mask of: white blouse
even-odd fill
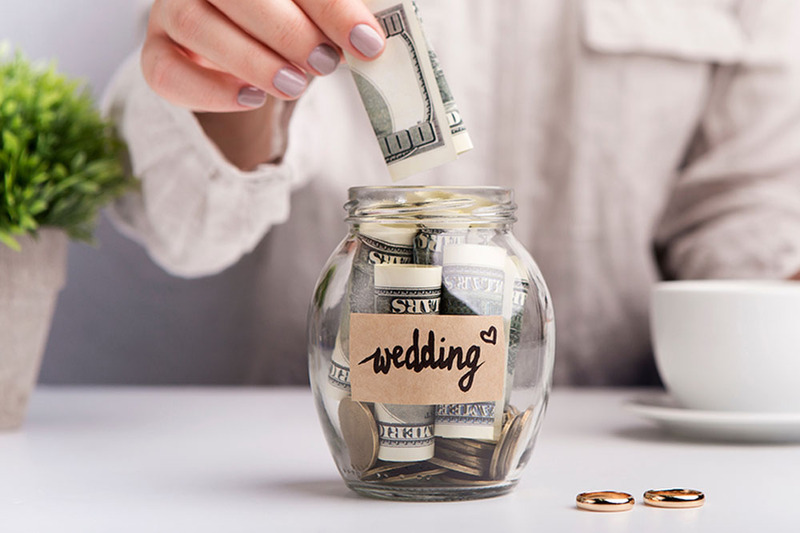
[[[788,277],[800,270],[800,29],[799,3],[788,0],[419,0],[426,25],[475,144],[475,150],[408,183],[454,185],[500,185],[514,187],[519,208],[515,234],[537,259],[552,292],[558,334],[555,382],[578,384],[635,384],[654,380],[648,329],[649,291],[662,276],[680,278]],[[260,337],[245,369],[252,383],[296,383],[306,381],[305,318],[314,283],[328,255],[345,234],[343,204],[350,185],[391,184],[372,130],[346,67],[315,81],[296,107],[288,129],[288,149],[281,163],[242,173],[223,158],[189,111],[173,107],[155,95],[144,82],[135,57],[119,71],[105,102],[128,144],[133,172],[141,181],[141,191],[121,199],[112,210],[119,229],[145,246],[155,261],[174,274],[188,277],[215,274],[253,251],[261,266],[259,279],[253,279],[254,317],[242,330]]]

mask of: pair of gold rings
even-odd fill
[[[614,512],[627,511],[633,509],[635,501],[632,495],[626,492],[610,491],[598,491],[580,493],[576,498],[577,508],[597,512]],[[690,489],[663,489],[659,490],[647,490],[643,496],[645,504],[656,507],[667,508],[692,508],[701,507],[705,501],[705,496],[701,491]]]

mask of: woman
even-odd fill
[[[553,294],[559,333],[555,381],[576,384],[644,384],[655,379],[649,345],[647,312],[650,286],[661,278],[789,278],[800,272],[800,57],[800,18],[795,3],[762,0],[673,2],[609,0],[509,0],[498,4],[479,0],[418,1],[429,34],[477,148],[457,161],[409,181],[417,184],[513,186],[519,207],[515,233],[537,259]],[[254,327],[264,340],[247,369],[254,383],[293,383],[306,381],[304,316],[314,282],[327,256],[344,233],[342,206],[348,186],[390,183],[368,121],[347,70],[336,69],[341,49],[365,60],[379,58],[384,44],[380,28],[361,0],[157,0],[140,60],[125,65],[109,91],[108,105],[129,145],[134,173],[142,179],[142,191],[116,204],[115,217],[122,230],[145,245],[158,264],[180,276],[216,274],[253,249],[263,266],[252,290],[257,299]]]

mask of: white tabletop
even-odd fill
[[[349,491],[339,478],[321,432],[309,391],[303,389],[41,388],[35,394],[25,428],[17,433],[0,433],[0,531],[17,533],[164,532],[403,531],[557,532],[630,531],[645,533],[688,531],[721,532],[800,531],[800,494],[796,489],[800,473],[800,445],[767,446],[690,443],[670,438],[620,407],[635,391],[585,390],[556,390],[532,459],[518,488],[510,495],[487,500],[443,504],[386,502],[364,498]],[[638,504],[631,512],[604,514],[579,511],[574,508],[575,494],[588,490],[614,489],[632,492],[639,502],[646,488],[695,487],[707,493],[704,508],[685,510],[654,509]]]

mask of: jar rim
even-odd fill
[[[492,191],[513,193],[513,189],[509,187],[490,185],[483,186],[479,185],[458,185],[454,186],[444,185],[391,185],[389,186],[369,185],[367,186],[355,186],[348,189],[351,199],[357,192],[365,191],[416,190],[444,190],[463,191],[467,192],[474,191]]]
[[[516,205],[513,198],[513,189],[499,186],[425,186],[400,185],[396,186],[358,186],[349,189],[349,200],[344,207],[348,213],[346,221],[352,224],[370,222],[393,223],[414,223],[454,221],[475,224],[509,224],[515,222]]]

